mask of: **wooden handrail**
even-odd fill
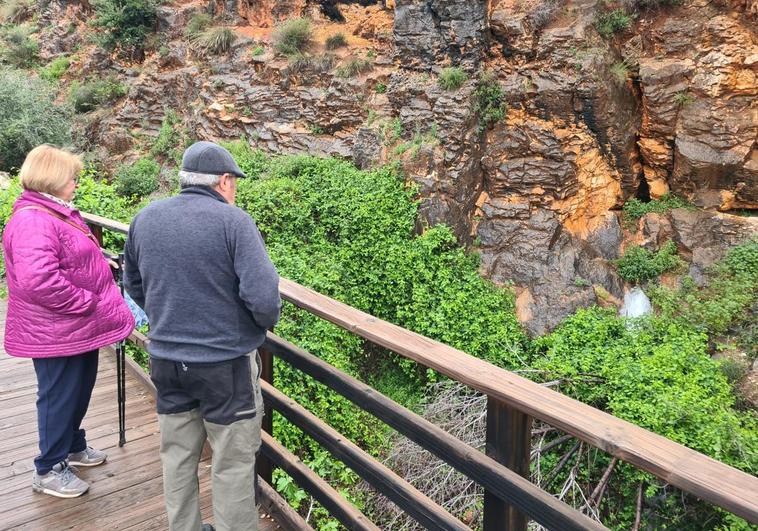
[[[380,531],[380,529],[317,474],[305,465],[302,461],[264,431],[261,432],[262,442],[261,451],[292,477],[298,484],[302,486],[333,515],[350,530],[363,531]]]
[[[752,476],[670,440],[535,383],[466,353],[379,319],[282,277],[280,281],[280,293],[285,300],[372,342],[437,371],[515,409],[564,431],[683,490],[723,508],[753,523],[758,525],[758,478]],[[89,214],[82,214],[89,223],[122,233],[128,232],[128,225]]]
[[[295,401],[282,393],[265,381],[261,381],[261,388],[264,399],[270,402],[275,410],[307,433],[376,489],[394,502],[400,508],[413,517],[426,528],[454,531],[466,531],[470,529],[406,481],[398,476],[390,469],[377,461],[345,437]]]
[[[280,279],[280,294],[285,300],[374,343],[415,361],[566,432],[648,472],[683,490],[724,508],[749,521],[758,524],[758,478],[752,476],[670,440],[580,402],[459,350],[382,320],[286,279]]]
[[[481,452],[473,448],[417,414],[401,406],[382,394],[358,380],[335,368],[319,358],[269,332],[265,344],[267,349],[283,360],[335,391],[466,475],[498,498],[513,505],[547,528],[570,531],[607,529],[601,524],[591,519]]]

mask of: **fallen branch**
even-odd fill
[[[556,478],[560,471],[564,468],[571,457],[579,448],[581,443],[577,442],[561,459],[554,469],[553,469],[548,477],[544,483],[544,489],[547,490],[551,483]]]
[[[641,522],[642,496],[643,490],[643,482],[640,482],[638,489],[637,497],[636,510],[635,521],[633,526],[632,531],[639,531],[640,526]]]
[[[603,474],[598,484],[591,494],[588,502],[588,506],[591,505],[595,507],[599,510],[599,506],[610,479],[613,470],[618,461],[618,457],[614,457]]]
[[[536,448],[531,452],[531,456],[533,459],[536,455],[545,453],[557,446],[573,438],[573,435],[565,435],[555,439],[549,443],[541,447]]]

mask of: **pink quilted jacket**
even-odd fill
[[[128,336],[134,326],[134,318],[121,296],[112,276],[111,270],[100,249],[87,235],[89,230],[78,212],[56,203],[36,192],[24,191],[14,205],[14,213],[5,229],[3,240],[9,296],[4,345],[6,352],[12,356],[36,358],[69,356],[89,351],[118,341]],[[47,212],[33,209],[18,210],[30,206],[41,206],[53,211],[82,228],[86,233]]]

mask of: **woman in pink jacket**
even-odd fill
[[[37,409],[40,455],[36,458],[32,486],[35,491],[66,498],[79,496],[88,490],[89,485],[76,476],[70,465],[95,466],[105,462],[106,454],[87,445],[81,422],[87,411],[98,368],[98,349],[127,337],[134,326],[134,320],[114,281],[110,267],[93,235],[72,203],[82,163],[77,156],[51,146],[44,145],[31,150],[18,175],[24,191],[13,206],[13,214],[5,229],[3,240],[8,288],[8,308],[4,346],[7,353],[13,356],[32,358],[38,382]]]

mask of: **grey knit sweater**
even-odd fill
[[[152,203],[139,212],[132,221],[125,249],[124,281],[127,292],[146,311],[150,324],[149,354],[157,358],[189,362],[212,362],[232,359],[250,352],[262,344],[267,329],[278,321],[281,303],[278,288],[278,275],[266,252],[261,235],[251,217],[241,209],[227,203],[221,195],[207,187],[187,187],[176,196]]]

